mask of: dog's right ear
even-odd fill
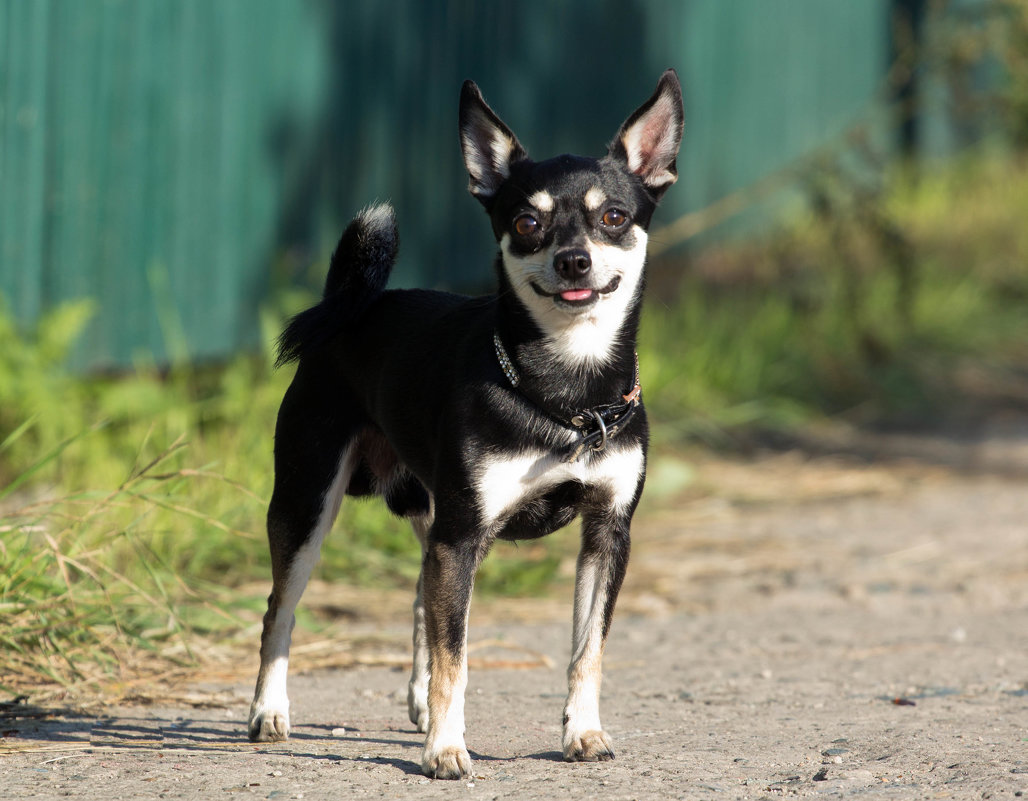
[[[510,165],[527,158],[527,154],[511,130],[505,125],[485,102],[476,84],[468,79],[463,85],[460,99],[459,122],[461,144],[465,166],[470,176],[469,191],[483,203],[487,205],[510,174]]]

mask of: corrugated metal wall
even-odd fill
[[[354,210],[375,199],[391,199],[397,207],[403,241],[396,283],[461,286],[489,281],[492,246],[483,214],[466,190],[455,130],[459,83],[471,76],[533,154],[575,151],[600,154],[624,117],[647,97],[666,66],[678,68],[686,90],[687,126],[679,186],[668,195],[662,222],[751,182],[849,125],[869,104],[888,66],[888,0],[734,0],[475,3],[470,0],[405,0],[395,3],[264,0],[180,0],[164,3],[123,0],[0,0],[0,294],[19,320],[29,321],[60,300],[90,295],[101,307],[75,358],[81,366],[125,365],[142,352],[162,361],[171,351],[203,360],[255,343],[257,311],[274,280],[300,280],[310,262],[322,259]]]
[[[254,312],[268,282],[262,273],[276,245],[273,224],[282,187],[270,150],[269,120],[316,115],[322,101],[325,78],[316,19],[291,4],[178,0],[174,3],[14,0],[0,3],[2,146],[0,153],[0,288],[20,320],[29,320],[57,301],[89,295],[100,304],[99,316],[89,328],[77,358],[86,365],[125,364],[138,351],[163,357],[184,330],[189,353],[200,358],[221,353],[253,338]]]

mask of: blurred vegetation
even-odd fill
[[[684,269],[685,277],[661,285],[680,265],[664,265],[655,278],[660,296],[678,298],[672,303],[652,303],[644,316],[641,356],[645,369],[647,405],[665,436],[698,438],[712,444],[726,444],[737,427],[780,428],[827,417],[849,424],[925,425],[1004,408],[1028,408],[1028,268],[1028,229],[1020,222],[1028,211],[1028,174],[1021,158],[976,156],[918,176],[901,169],[876,192],[845,184],[839,171],[822,167],[810,176],[810,210],[787,231],[735,248],[703,253]]]
[[[644,392],[658,447],[690,441],[729,445],[738,431],[789,428],[828,418],[852,425],[945,420],[955,414],[1028,407],[1028,225],[1028,61],[1028,1],[1004,0],[985,24],[956,35],[948,48],[956,83],[985,48],[1009,76],[988,99],[1007,132],[1001,145],[985,145],[943,164],[882,164],[859,136],[842,152],[803,166],[797,177],[803,209],[787,227],[752,241],[655,263],[640,346]],[[277,408],[293,371],[273,371],[270,348],[217,367],[191,365],[185,358],[162,370],[142,356],[130,375],[79,377],[65,369],[65,357],[94,309],[88,300],[58,308],[24,332],[0,309],[0,654],[0,686],[14,692],[45,684],[67,687],[99,674],[118,676],[152,655],[188,663],[196,637],[228,637],[254,622],[263,610],[270,572],[263,522],[272,480],[272,435]],[[414,586],[420,560],[416,541],[405,526],[373,501],[344,503],[337,531],[325,541],[320,576],[352,583]],[[477,587],[487,593],[532,594],[553,585],[561,562],[576,550],[574,535],[516,547],[504,544],[484,564]],[[263,316],[264,342],[272,343],[285,317],[313,300],[296,292],[282,294]]]

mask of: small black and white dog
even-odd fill
[[[627,119],[602,159],[566,155],[535,163],[469,80],[460,99],[460,138],[471,191],[486,208],[499,246],[497,295],[471,298],[431,290],[384,290],[397,250],[395,219],[387,204],[366,209],[346,228],[332,259],[322,302],[292,319],[281,340],[280,362],[300,361],[280,409],[275,437],[275,484],[267,518],[274,582],[263,627],[259,676],[249,718],[250,740],[283,740],[290,732],[286,678],[294,611],[344,496],[381,495],[392,512],[410,519],[423,548],[423,562],[414,609],[414,656],[408,695],[410,719],[427,737],[421,762],[425,775],[456,779],[472,771],[464,739],[464,693],[467,680],[466,629],[475,571],[495,539],[517,540],[542,536],[583,517],[573,616],[573,648],[563,720],[563,755],[567,761],[611,759],[612,745],[599,720],[602,652],[629,557],[629,528],[644,482],[648,428],[641,400],[635,344],[641,308],[647,229],[659,198],[677,178],[676,159],[683,128],[681,89],[674,70],[666,71],[649,100]]]

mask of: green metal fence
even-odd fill
[[[679,185],[670,194],[658,222],[704,205],[776,168],[848,126],[872,101],[888,66],[888,0],[602,0],[505,4],[450,0],[347,2],[280,0],[0,0],[0,293],[8,310],[26,324],[60,300],[92,296],[100,308],[75,356],[80,367],[125,366],[141,353],[161,361],[178,348],[194,359],[216,358],[257,342],[257,313],[276,280],[302,280],[309,264],[322,260],[353,211],[378,198],[396,205],[403,239],[396,283],[464,287],[489,282],[492,246],[481,210],[466,192],[456,133],[456,103],[461,80],[471,76],[533,154],[575,151],[600,154],[624,117],[648,95],[664,67],[677,67],[685,87],[687,119]]]

